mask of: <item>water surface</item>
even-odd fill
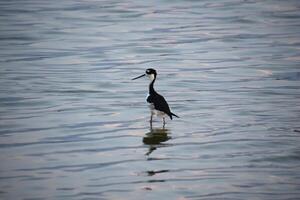
[[[16,0],[0,2],[0,199],[166,199],[268,199],[273,200],[298,199],[300,195],[300,51],[300,2],[295,0],[280,1],[272,0],[260,1],[256,0],[182,1],[157,0],[153,1],[78,1],[63,0],[59,1]],[[151,131],[149,125],[149,112],[145,102],[148,84],[147,79],[129,80],[150,67],[155,68],[159,74],[155,87],[168,101],[173,111],[182,118],[167,122],[165,130],[157,118]]]

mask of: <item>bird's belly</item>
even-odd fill
[[[152,115],[155,115],[159,117],[165,117],[166,114],[163,112],[155,109],[154,105],[152,104],[154,103],[150,103],[149,106],[148,106]]]

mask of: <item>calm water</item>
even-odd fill
[[[219,199],[238,200],[251,199],[290,200],[300,199],[300,1],[293,1],[259,0],[181,1],[161,0],[151,1],[83,1],[56,0],[50,1],[30,0],[26,1],[14,0],[0,2],[0,199],[80,199],[137,199]],[[148,84],[147,79],[129,80],[151,67],[158,70],[157,90],[166,97],[174,113],[182,118],[167,122],[166,129],[162,129],[161,121],[157,118],[153,130],[149,130],[149,112],[145,102]]]

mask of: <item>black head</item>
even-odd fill
[[[145,74],[143,74],[137,77],[132,79],[133,80],[146,76],[149,77],[150,80],[152,81],[156,78],[157,74],[156,70],[152,69],[153,68],[148,68],[145,72]]]
[[[156,70],[152,68],[148,68],[146,71],[146,75],[151,75],[152,74],[156,76],[157,74]]]

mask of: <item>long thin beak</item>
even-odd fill
[[[144,76],[146,75],[144,74],[141,75],[137,77],[132,79],[133,80],[135,80]]]

